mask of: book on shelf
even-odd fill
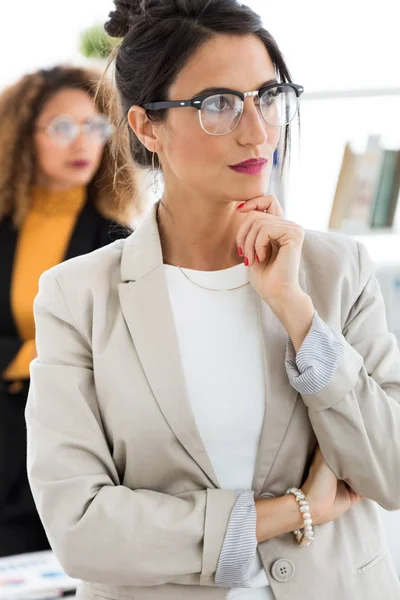
[[[379,135],[369,135],[364,152],[356,152],[349,141],[345,147],[334,198],[329,225],[330,229],[340,230],[346,233],[360,234],[367,233],[373,229],[393,228],[398,203],[400,184],[400,150],[396,150],[384,148]]]
[[[400,151],[386,149],[384,152],[377,192],[371,224],[372,228],[377,228],[392,227],[397,206],[400,184]]]
[[[334,198],[329,225],[330,229],[341,229],[343,222],[347,220],[349,213],[349,208],[357,188],[357,183],[355,175],[357,171],[359,162],[359,156],[353,150],[350,143],[346,143],[339,175]]]

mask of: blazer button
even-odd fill
[[[292,561],[285,559],[277,559],[273,564],[271,568],[271,574],[274,579],[280,583],[285,583],[289,581],[294,576],[295,572],[295,567]]]

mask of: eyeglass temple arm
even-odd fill
[[[201,107],[201,101],[197,100],[188,100],[184,101],[169,101],[155,102],[143,105],[146,110],[159,110],[176,107],[194,107],[200,109]]]

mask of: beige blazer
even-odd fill
[[[197,429],[186,391],[165,277],[154,208],[141,227],[127,239],[58,266],[43,275],[35,305],[38,357],[31,366],[31,387],[27,407],[29,476],[38,509],[54,550],[68,574],[84,581],[79,592],[80,600],[225,599],[229,590],[214,586],[214,577],[229,517],[236,499],[234,491],[221,489]],[[259,545],[259,553],[277,600],[400,600],[400,586],[388,555],[376,513],[376,502],[389,509],[400,509],[400,357],[394,336],[388,333],[383,302],[366,250],[345,236],[308,231],[305,238],[300,277],[302,288],[311,296],[321,318],[348,340],[339,370],[323,391],[302,398],[289,384],[284,364],[287,333],[271,310],[266,322],[267,358],[265,418],[253,483],[255,494],[281,495],[291,486],[301,486],[317,440],[331,469],[367,499],[336,521],[316,528],[315,541],[309,548],[299,548],[290,532]]]

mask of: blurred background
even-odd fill
[[[400,338],[400,205],[398,201],[400,182],[400,86],[398,18],[399,0],[337,0],[333,3],[325,3],[318,0],[249,0],[245,2],[262,15],[265,26],[274,36],[283,52],[295,83],[302,84],[306,90],[301,100],[301,136],[294,126],[291,172],[277,191],[287,217],[307,228],[325,230],[334,229],[356,237],[365,243],[377,265],[377,271],[386,303],[389,329]],[[101,40],[101,29],[112,7],[112,0],[72,0],[62,4],[49,0],[8,2],[2,9],[0,91],[30,71],[62,64],[104,67],[109,46]],[[391,548],[400,575],[400,515],[382,512]]]

